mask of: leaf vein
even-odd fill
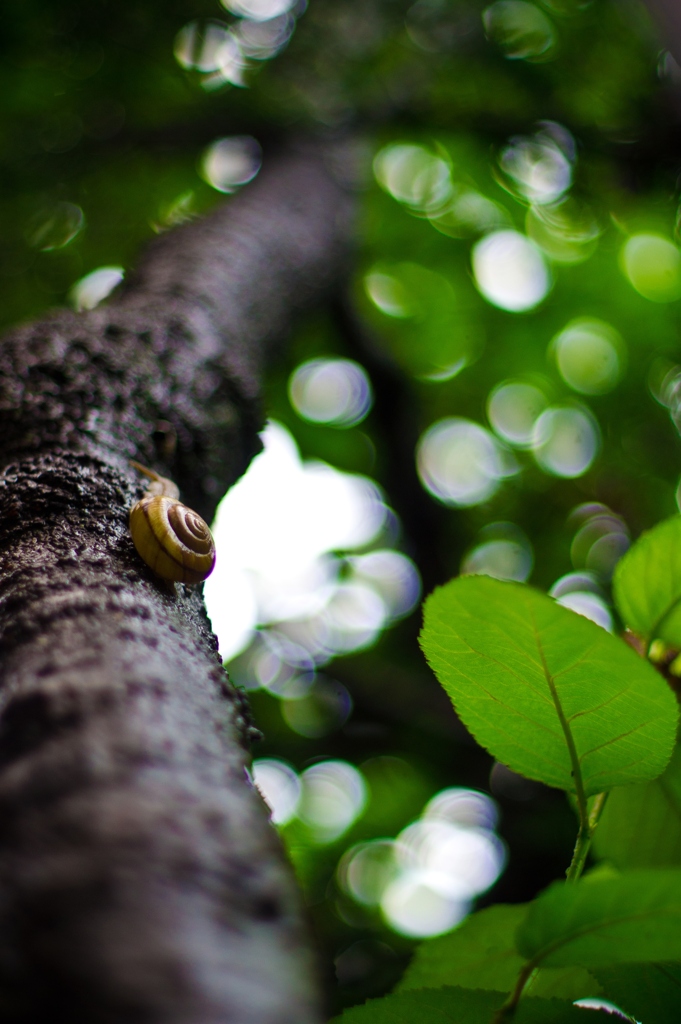
[[[631,729],[617,736],[609,738],[602,743],[584,752],[580,757],[580,762],[589,756],[609,746],[622,740],[653,723],[650,721],[638,724]]]

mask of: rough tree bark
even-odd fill
[[[297,309],[313,300],[342,272],[351,227],[349,198],[319,158],[300,152],[273,160],[253,185],[205,219],[162,236],[152,244],[128,284],[107,306],[82,315],[62,310],[7,335],[0,345],[0,417],[3,435],[0,475],[0,1017],[5,1022],[35,1022],[60,1016],[74,1024],[157,1022],[168,1024],[312,1024],[320,1015],[313,965],[291,876],[262,800],[246,780],[248,719],[221,666],[198,589],[177,586],[173,595],[136,556],[128,531],[128,510],[144,489],[128,459],[132,457],[175,479],[186,502],[210,520],[219,499],[258,449],[259,383],[263,361]]]

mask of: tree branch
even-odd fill
[[[319,999],[293,882],[261,799],[245,779],[247,725],[241,700],[226,680],[198,591],[178,586],[174,595],[138,559],[128,533],[128,510],[144,489],[127,463],[132,456],[178,481],[185,501],[210,520],[219,499],[258,449],[260,377],[264,361],[297,309],[317,298],[342,270],[350,232],[350,201],[318,156],[303,152],[271,161],[254,185],[206,218],[156,239],[126,286],[107,306],[80,316],[64,310],[8,335],[0,346],[0,418],[3,436],[0,471],[0,1008],[3,1022],[35,1022],[60,1014],[73,1023],[311,1024],[319,1019]]]

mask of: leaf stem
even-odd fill
[[[566,882],[576,882],[582,874],[593,836],[609,794],[605,792],[597,795],[594,799],[590,813],[586,813],[586,804],[583,813],[582,805],[579,804],[580,825],[571,863],[566,873]]]
[[[505,1002],[496,1013],[491,1024],[501,1024],[513,1017],[523,992],[534,973],[536,968],[534,963],[530,960],[521,970],[519,974],[514,988]]]
[[[608,797],[609,792],[602,792],[595,797],[589,813],[584,793],[582,788],[583,801],[578,801],[580,816],[580,825],[571,864],[566,874],[566,884],[577,881],[583,870],[592,840]],[[529,961],[521,969],[513,989],[504,1004],[496,1012],[491,1024],[503,1024],[513,1017],[523,993],[537,974],[539,965],[536,961]]]

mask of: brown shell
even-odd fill
[[[135,548],[147,565],[158,575],[164,579],[191,584],[199,583],[209,576],[215,565],[215,546],[209,527],[198,514],[174,498],[164,495],[146,494],[130,511],[130,528]]]

